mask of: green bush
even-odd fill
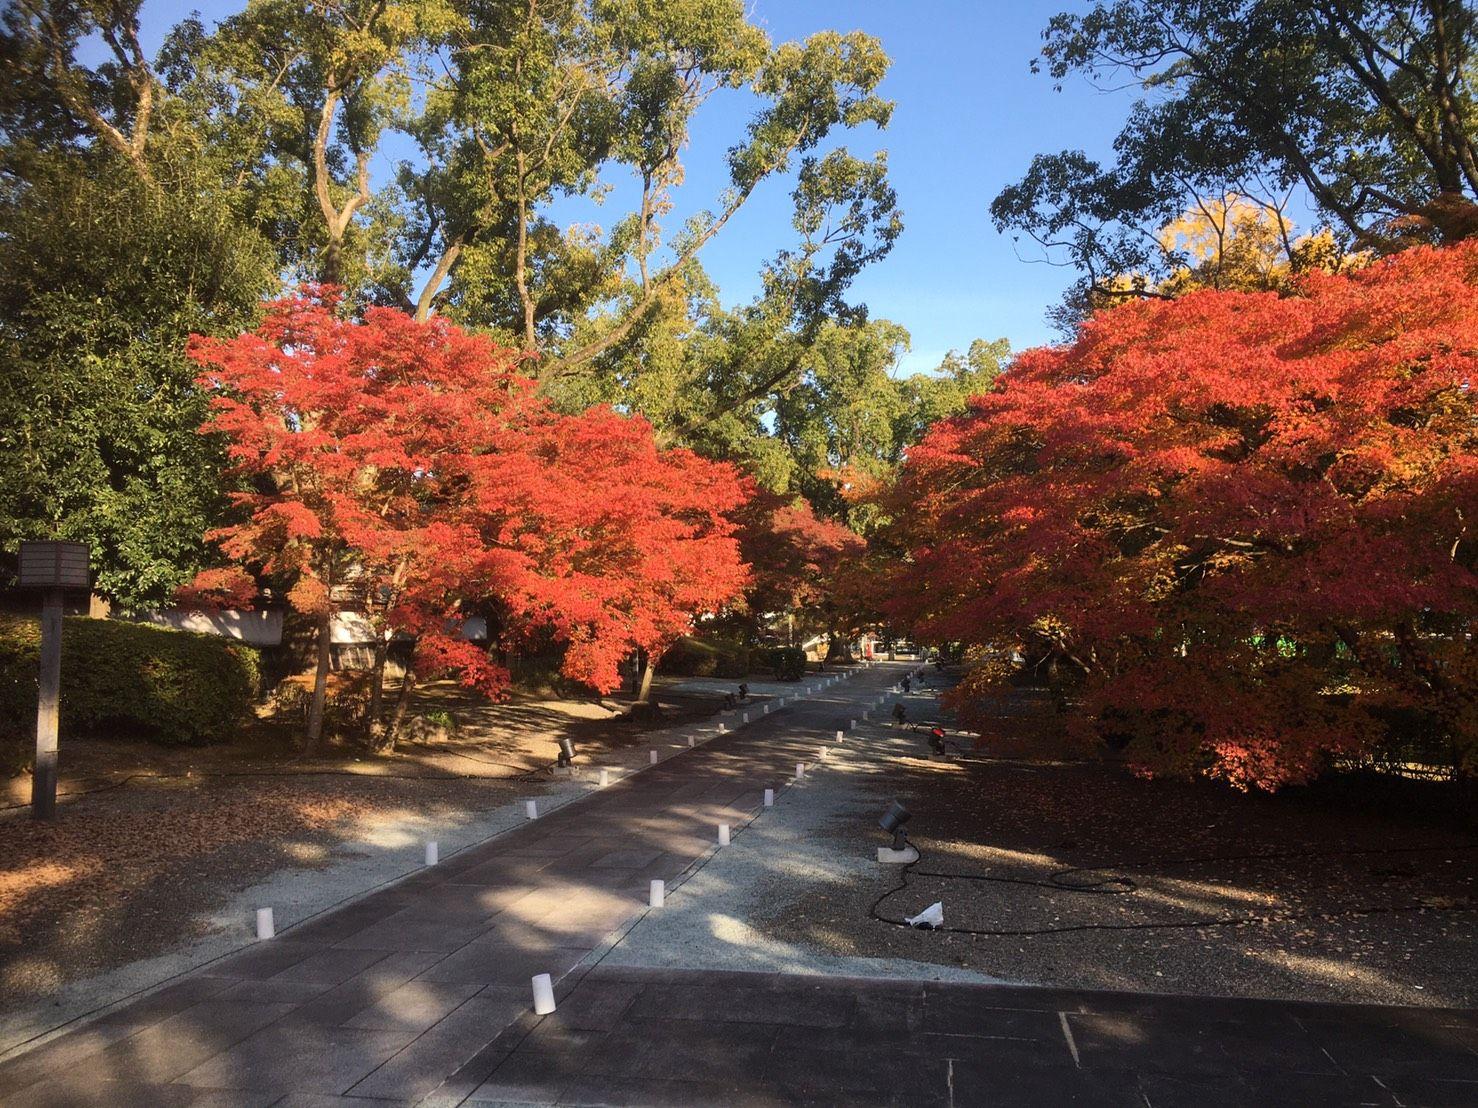
[[[670,675],[704,677],[745,677],[749,667],[748,651],[741,646],[724,640],[707,640],[685,637],[676,641],[661,658],[660,671]]]
[[[772,667],[777,679],[783,681],[799,681],[805,676],[807,661],[804,650],[798,647],[785,647],[778,650]]]
[[[231,739],[248,715],[259,684],[259,661],[256,649],[233,640],[134,623],[84,618],[64,619],[61,703],[61,735],[116,734],[138,735],[173,744],[217,742]],[[13,740],[34,735],[40,624],[34,620],[0,616],[0,731]]]
[[[773,673],[778,680],[787,681],[798,681],[804,677],[807,664],[805,651],[798,647],[773,646],[760,648],[754,651],[753,658],[756,665]]]

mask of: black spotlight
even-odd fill
[[[899,851],[903,850],[907,844],[907,835],[902,826],[911,819],[911,814],[899,801],[893,800],[879,821],[879,825],[884,831],[893,835],[892,849]]]
[[[559,740],[559,749],[560,751],[557,765],[561,767],[567,767],[571,766],[575,755],[575,748],[573,742],[570,738],[566,737]]]

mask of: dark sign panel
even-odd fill
[[[85,543],[54,541],[29,541],[20,543],[19,560],[19,586],[26,588],[55,589],[86,589],[90,587],[89,550]]]

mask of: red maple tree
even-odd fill
[[[395,309],[371,308],[360,322],[341,316],[331,289],[310,291],[272,303],[256,331],[227,340],[194,339],[189,352],[206,367],[201,381],[214,394],[207,432],[223,434],[244,490],[231,495],[240,520],[210,534],[236,568],[205,571],[182,598],[240,601],[258,577],[284,582],[290,605],[318,621],[318,661],[308,728],[310,749],[321,733],[333,614],[353,610],[369,618],[379,639],[371,719],[376,720],[385,646],[397,632],[415,637],[415,660],[403,688],[402,704],[417,677],[452,672],[492,697],[506,689],[508,672],[460,634],[465,613],[494,606],[508,617],[500,631],[510,637],[541,627],[565,644],[564,672],[605,692],[617,683],[616,662],[636,648],[657,654],[701,613],[736,596],[745,576],[726,513],[737,507],[741,491],[733,471],[681,451],[658,451],[647,423],[600,409],[573,416],[553,412],[518,369],[518,356],[442,320],[417,321]]]
[[[730,519],[744,503],[744,488],[731,466],[708,461],[685,449],[659,449],[648,422],[600,407],[572,416],[545,415],[527,426],[524,449],[512,458],[481,468],[469,521],[487,548],[515,555],[519,572],[503,598],[515,626],[550,631],[565,645],[563,673],[604,693],[620,685],[619,662],[637,650],[644,660],[641,699],[648,697],[653,670],[671,643],[691,629],[696,615],[721,609],[740,595],[749,577]]]
[[[766,617],[784,617],[787,630],[802,635],[812,632],[837,633],[844,618],[836,603],[836,583],[844,568],[860,557],[867,543],[842,522],[818,516],[807,499],[753,487],[739,516],[739,536],[744,559],[752,566],[752,577],[744,599],[751,635],[755,635]]]
[[[971,643],[983,663],[959,693],[967,713],[1008,676],[1010,651],[1044,672],[1072,679],[1062,698],[1084,734],[1113,740],[1147,771],[1220,775],[1241,786],[1272,787],[1316,774],[1334,754],[1364,754],[1386,740],[1389,709],[1417,707],[1448,744],[1452,763],[1472,769],[1478,745],[1478,664],[1469,640],[1478,597],[1474,520],[1478,518],[1478,412],[1470,386],[1478,365],[1478,243],[1441,250],[1418,248],[1349,276],[1309,275],[1290,296],[1207,291],[1100,312],[1071,345],[1029,350],[967,414],[937,426],[910,455],[894,496],[909,564],[905,583],[893,582],[890,608],[930,640]]]

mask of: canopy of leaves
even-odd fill
[[[838,613],[833,602],[833,585],[844,569],[863,554],[866,544],[860,536],[836,520],[819,518],[805,499],[754,488],[739,517],[741,552],[751,567],[751,581],[744,600],[751,632],[770,631],[792,639],[815,632],[826,633],[838,629]]]
[[[1298,187],[1333,225],[1342,245],[1386,251],[1417,241],[1456,241],[1478,233],[1478,128],[1473,83],[1478,16],[1465,0],[1401,3],[1382,0],[1101,0],[1081,15],[1063,13],[1051,19],[1038,62],[1058,82],[1077,72],[1105,84],[1134,84],[1145,92],[1115,142],[1114,163],[1104,166],[1079,150],[1036,156],[1023,180],[1001,191],[990,207],[998,228],[1026,234],[1058,260],[1082,270],[1086,288],[1125,294],[1137,289],[1113,286],[1115,277],[1135,276],[1151,284],[1188,261],[1183,253],[1165,249],[1156,232],[1203,197],[1235,192],[1274,201]]]
[[[1478,670],[1470,636],[1478,609],[1478,547],[1471,530],[1478,504],[1478,421],[1471,386],[1478,360],[1478,245],[1415,249],[1345,277],[1313,273],[1296,282],[1296,295],[1206,291],[1099,312],[1072,345],[1029,350],[965,415],[940,425],[908,457],[894,507],[911,566],[892,583],[892,610],[932,641],[959,641],[986,649],[991,660],[964,689],[965,707],[1005,675],[1010,651],[1082,679],[1072,710],[1085,731],[1126,745],[1130,759],[1151,771],[1215,774],[1239,784],[1272,787],[1317,773],[1331,754],[1367,752],[1382,736],[1375,714],[1393,706],[1422,709],[1459,767],[1478,764]]]
[[[636,648],[658,655],[701,614],[735,600],[747,580],[729,517],[742,501],[734,471],[682,451],[658,451],[646,422],[598,408],[574,417],[553,412],[520,373],[518,356],[441,318],[420,322],[393,308],[375,308],[359,323],[335,315],[332,298],[297,297],[272,304],[258,330],[230,340],[201,339],[191,346],[213,396],[210,429],[226,438],[232,463],[251,487],[232,496],[238,519],[211,535],[238,570],[203,574],[191,598],[213,593],[240,602],[245,573],[277,584],[297,609],[314,615],[347,608],[377,612],[386,630],[413,634],[422,671],[458,670],[466,681],[496,695],[508,675],[458,634],[461,616],[480,609],[500,612],[507,640],[544,632],[566,645],[565,673],[605,692],[616,686],[618,662]]]
[[[219,442],[197,434],[206,409],[183,349],[190,333],[232,331],[250,323],[259,299],[273,285],[273,256],[261,239],[237,225],[227,204],[207,187],[179,192],[148,187],[115,158],[31,152],[25,184],[9,179],[0,193],[0,238],[6,253],[0,281],[0,472],[0,549],[11,550],[19,540],[56,534],[89,543],[93,553],[96,591],[129,609],[159,603],[201,563],[203,534],[222,507]]]
[[[233,221],[234,239],[217,236],[210,249],[218,267],[341,286],[351,312],[388,304],[422,320],[438,314],[540,357],[529,364],[542,392],[567,413],[605,404],[649,418],[661,443],[737,461],[786,483],[816,485],[786,462],[773,425],[778,400],[804,376],[810,342],[833,321],[864,326],[867,313],[846,300],[855,275],[889,251],[902,226],[883,153],[849,153],[838,136],[887,124],[892,106],[876,92],[890,64],[878,41],[861,32],[821,32],[799,42],[772,43],[738,0],[540,0],[351,0],[331,5],[249,0],[214,26],[194,15],[177,23],[156,58],[142,50],[140,1],[25,0],[0,14],[0,62],[8,81],[0,99],[0,168],[17,206],[24,203],[54,249],[69,245],[66,210],[50,204],[40,169],[95,167],[99,212],[127,212],[141,196]],[[763,264],[763,290],[752,305],[726,312],[698,264],[702,251],[761,187],[787,178],[793,193],[792,241]],[[725,189],[677,208],[692,120],[708,99],[742,89],[751,112],[733,134]],[[145,297],[114,317],[107,301],[94,306],[96,325],[176,345],[186,332],[229,334],[267,289],[254,283],[236,318],[204,318],[182,328]],[[155,596],[192,565],[184,551],[174,568],[142,566],[114,544],[101,548],[104,589],[132,603]],[[636,184],[635,201],[603,226],[560,224],[556,204],[568,196],[603,201],[621,178]],[[193,407],[167,451],[193,466],[204,489],[220,475],[191,430],[203,402],[184,379],[176,380]],[[101,255],[150,269],[145,233]],[[140,394],[158,395],[164,370],[133,357]],[[111,420],[98,423],[99,453],[129,453]],[[70,456],[70,443],[34,441],[31,469],[43,455]],[[192,531],[213,521],[191,507]],[[24,372],[50,372],[36,360]]]

